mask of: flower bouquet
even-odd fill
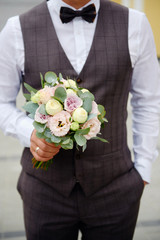
[[[48,143],[53,143],[57,146],[59,145],[65,150],[73,148],[75,142],[77,147],[82,147],[82,151],[85,151],[87,144],[87,140],[93,139],[97,139],[103,142],[107,142],[108,141],[97,136],[100,132],[101,126],[103,127],[105,122],[108,120],[105,117],[106,111],[102,105],[98,105],[94,100],[94,95],[88,90],[84,88],[79,87],[75,81],[71,79],[64,79],[60,73],[58,77],[54,72],[48,71],[44,76],[44,77],[40,74],[42,89],[36,90],[26,83],[24,83],[25,88],[28,90],[29,94],[24,94],[27,101],[23,108],[28,112],[30,117],[34,120],[33,125],[36,130],[36,134],[38,138],[44,138]],[[50,165],[53,161],[53,159],[46,162],[40,162],[34,158],[32,159],[33,167],[37,168],[41,168],[47,170]]]

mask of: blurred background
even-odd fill
[[[23,220],[23,212],[21,199],[16,189],[17,180],[20,172],[21,171],[20,158],[23,148],[17,140],[8,136],[4,136],[0,129],[0,240],[26,240],[25,236]],[[160,240],[160,156],[153,165],[152,176],[152,183],[146,187],[142,198],[140,212],[136,229],[134,240]],[[150,22],[154,34],[157,51],[157,57],[160,58],[160,0],[115,0],[115,2],[120,3],[126,6],[145,12]],[[0,0],[0,31],[1,31],[9,17],[21,14],[41,2],[43,0]],[[127,123],[128,127],[128,140],[131,151],[132,149],[131,120],[131,112],[130,105],[128,102],[128,119]],[[21,108],[24,102],[24,99],[20,90],[17,100],[17,107]],[[158,148],[160,149],[160,138]]]

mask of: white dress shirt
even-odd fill
[[[151,169],[151,165],[157,156],[157,152],[156,147],[159,130],[160,93],[160,83],[159,66],[156,55],[156,51],[152,31],[145,14],[129,8],[129,20],[128,39],[130,56],[133,68],[134,68],[131,87],[130,91],[132,95],[131,103],[133,110],[133,148],[135,156],[135,166],[145,181],[150,182]],[[23,39],[18,15],[9,19],[6,25],[0,34],[0,127],[6,135],[11,135],[19,139],[22,144],[26,147],[30,147],[30,139],[33,128],[32,124],[33,120],[28,117],[22,112],[16,108],[16,98],[20,88],[21,82],[21,73],[25,74],[24,69],[24,50]],[[76,18],[71,22],[63,25],[59,17],[59,11],[61,6],[72,7],[60,0],[51,0],[46,2],[59,40],[67,56],[77,73],[79,73],[84,65],[92,43],[97,21],[98,13],[94,23],[88,23],[80,18]],[[97,14],[100,6],[100,0],[91,0],[87,5],[91,3],[95,3]]]

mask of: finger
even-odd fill
[[[37,145],[34,143],[32,143],[31,148],[32,151],[35,156],[35,152],[39,157],[46,158],[50,158],[50,159],[54,157],[52,156],[55,156],[59,151],[59,149],[55,148],[54,148],[52,152],[46,151],[45,151],[39,147],[38,151],[36,151]],[[48,146],[47,149],[48,151]]]

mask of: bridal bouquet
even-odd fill
[[[49,72],[45,73],[44,78],[40,73],[42,89],[36,90],[26,83],[23,84],[30,94],[24,94],[27,101],[23,108],[28,112],[30,117],[34,120],[33,125],[36,130],[36,134],[38,138],[44,138],[48,143],[53,143],[57,146],[60,145],[64,150],[72,149],[75,142],[78,149],[78,146],[82,147],[82,151],[85,151],[87,144],[87,140],[93,139],[97,139],[103,142],[108,142],[105,139],[98,137],[101,128],[107,120],[105,117],[106,111],[102,105],[98,104],[94,101],[94,95],[88,90],[84,88],[79,87],[75,81],[71,79],[64,79],[60,73],[58,77],[54,72]],[[53,159],[46,162],[41,162],[33,158],[32,161],[33,167],[40,168],[47,170],[49,166],[53,161]]]

